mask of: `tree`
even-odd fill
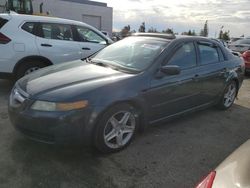
[[[229,36],[230,31],[227,31],[223,33],[223,38],[222,39],[226,41],[229,41],[230,39],[230,34]]]
[[[223,31],[221,30],[220,29],[219,38],[220,39],[222,39],[223,35]]]
[[[123,38],[128,36],[130,31],[130,25],[126,26],[124,26],[124,27],[121,31],[121,35]]]
[[[143,22],[140,27],[139,30],[139,32],[145,32],[146,28],[145,26],[145,22]]]
[[[194,30],[193,31],[189,30],[188,32],[182,32],[181,34],[183,35],[196,36],[196,34]]]
[[[162,31],[162,33],[173,34],[174,34],[173,29],[167,28],[167,29]]]
[[[157,33],[158,32],[156,28],[150,27],[152,28],[148,29],[148,33]]]
[[[224,32],[221,30],[220,29],[219,39],[221,39],[226,41],[230,40],[230,34],[229,36],[230,31],[229,30]]]
[[[201,36],[208,37],[209,30],[208,29],[208,20],[206,20],[204,26],[205,27],[201,30],[200,35]]]

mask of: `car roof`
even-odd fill
[[[176,38],[174,34],[170,34],[156,33],[133,33],[132,36],[136,36],[141,37],[139,36],[146,37],[155,37],[160,38],[167,39],[171,40]]]
[[[130,36],[139,37],[149,37],[153,38],[164,39],[170,41],[176,40],[174,41],[180,41],[180,40],[184,42],[185,41],[192,41],[196,40],[196,41],[200,40],[210,42],[220,43],[218,41],[212,40],[210,38],[199,36],[180,35],[169,34],[157,33],[134,33]]]
[[[21,21],[25,20],[26,21],[42,21],[46,22],[46,21],[50,22],[61,23],[74,25],[82,25],[89,26],[89,25],[79,21],[72,20],[60,18],[49,16],[45,16],[31,15],[19,14],[11,12],[11,13],[0,14],[1,17],[8,17],[8,18],[17,20]]]

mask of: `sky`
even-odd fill
[[[223,26],[223,31],[230,31],[230,37],[238,37],[244,34],[246,36],[250,36],[250,0],[95,0],[98,1],[107,3],[109,7],[113,7],[113,30],[120,31],[125,25],[130,25],[132,30],[134,29],[137,31],[143,21],[146,25],[146,30],[152,27],[160,31],[170,28],[176,32],[181,33],[190,29],[199,33],[204,26],[205,21],[208,20],[209,36],[212,37],[218,37],[219,31]]]

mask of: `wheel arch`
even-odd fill
[[[107,106],[101,110],[95,119],[94,124],[91,135],[92,135],[92,138],[94,138],[94,134],[96,130],[100,119],[106,111],[115,106],[121,104],[127,104],[131,106],[135,109],[138,116],[138,122],[139,126],[137,127],[137,131],[139,132],[143,132],[147,126],[148,125],[147,116],[148,112],[147,108],[144,101],[144,104],[142,100],[136,100],[130,99],[132,100],[124,100],[116,101]]]
[[[231,74],[231,75],[227,80],[227,84],[228,84],[233,81],[235,81],[237,89],[237,94],[238,96],[238,92],[240,88],[240,82],[238,77],[237,74]]]
[[[13,74],[16,75],[17,72],[21,65],[22,65],[29,61],[34,60],[43,62],[46,66],[53,65],[53,64],[48,58],[41,56],[29,56],[25,57],[18,61],[15,66],[13,70]]]

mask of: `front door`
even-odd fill
[[[193,42],[189,42],[184,44],[183,44],[177,49],[172,57],[168,62],[167,65],[175,65],[180,66],[181,70],[180,74],[176,75],[166,75],[162,78],[153,78],[151,81],[151,89],[147,93],[147,99],[150,105],[150,118],[151,123],[172,116],[190,109],[201,104],[196,100],[200,93],[200,86],[196,80],[197,68],[197,61],[196,50]]]
[[[80,26],[75,26],[76,30],[76,34],[78,39],[81,53],[81,58],[83,59],[88,57],[92,55],[107,46],[107,41],[100,35],[94,31],[86,27]]]

